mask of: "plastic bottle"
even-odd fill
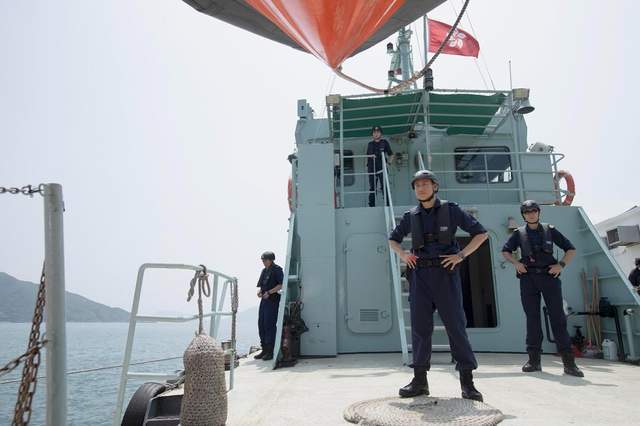
[[[607,360],[616,361],[617,359],[617,346],[614,340],[604,339],[602,343],[603,357]]]

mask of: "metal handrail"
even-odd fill
[[[402,299],[400,277],[400,266],[399,259],[395,252],[389,248],[390,264],[392,277],[394,300],[395,298],[398,325],[400,333],[402,357],[404,364],[409,364],[408,351],[404,320],[404,312],[402,306]],[[390,234],[392,230],[396,227],[395,215],[391,193],[391,188],[387,168],[386,161],[383,161],[383,167],[384,191],[387,203],[384,210],[385,214],[385,222],[387,234]]]
[[[129,378],[137,378],[161,380],[176,377],[176,374],[129,372],[136,325],[139,320],[148,321],[152,320],[158,322],[184,322],[199,319],[198,314],[191,317],[178,317],[138,315],[140,298],[145,271],[149,269],[167,269],[178,270],[203,271],[202,266],[179,264],[153,263],[144,263],[138,270],[132,308],[130,314],[128,334],[122,366],[120,384],[118,389],[116,406],[114,411],[113,426],[119,425],[123,414],[124,396]],[[237,295],[237,278],[215,271],[207,269],[207,272],[213,275],[211,310],[202,316],[211,317],[209,333],[212,337],[217,338],[220,316],[233,316],[237,313],[230,311],[222,311],[228,286],[234,286]],[[232,337],[232,348],[224,351],[225,355],[231,355],[229,386],[228,391],[232,390],[234,385],[234,377],[236,346],[236,341]],[[218,287],[220,278],[224,279],[221,298],[217,305],[217,299]]]
[[[491,203],[491,192],[519,192],[522,199],[525,192],[548,193],[552,194],[553,199],[542,203],[559,203],[563,197],[572,193],[555,185],[550,188],[524,188],[524,176],[541,175],[550,175],[553,180],[559,171],[558,163],[566,157],[563,153],[547,152],[512,151],[506,152],[480,152],[468,151],[466,152],[443,152],[431,153],[431,158],[444,157],[450,158],[457,155],[465,155],[482,156],[485,168],[474,170],[438,169],[432,169],[433,172],[442,176],[453,175],[464,173],[476,174],[484,174],[484,182],[467,182],[459,183],[462,187],[446,187],[441,184],[441,192],[452,191],[458,192],[463,191],[486,192]],[[550,169],[532,169],[512,168],[508,170],[498,169],[490,169],[488,165],[488,156],[504,156],[515,157],[516,163],[520,165],[522,157],[548,157],[550,161]],[[513,177],[510,182],[493,182],[488,178],[491,173],[511,173]],[[423,157],[424,153],[419,151],[416,153],[420,169],[426,168]],[[345,175],[354,176],[374,175],[381,172],[354,172]],[[345,191],[344,195],[369,194],[373,191]],[[372,157],[366,155],[351,155],[344,158],[355,158]]]
[[[281,294],[280,303],[276,323],[276,339],[274,343],[273,359],[272,364],[272,370],[277,367],[283,334],[284,312],[287,305],[288,288],[290,276],[292,254],[295,228],[295,213],[291,213],[289,220],[289,225],[287,243],[287,255],[285,263],[284,273],[282,287],[280,292]]]

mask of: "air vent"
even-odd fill
[[[360,321],[363,322],[375,322],[379,321],[379,310],[377,309],[360,309]]]
[[[631,226],[619,226],[606,232],[607,236],[608,243],[610,248],[621,246],[627,246],[636,244],[640,243],[640,229],[638,225]]]

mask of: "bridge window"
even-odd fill
[[[496,147],[464,147],[456,148],[454,157],[456,173],[456,181],[459,183],[507,183],[513,180],[510,151],[507,146],[498,146]]]

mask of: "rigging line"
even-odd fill
[[[119,364],[121,365],[116,365],[84,369],[69,371],[65,374],[70,375],[79,374],[91,372],[122,368],[124,364]],[[128,364],[131,366],[140,365],[161,362],[171,360],[183,359],[183,356],[177,356],[175,357],[171,357],[137,362]],[[0,385],[12,383],[17,383],[21,381],[21,379],[17,379],[13,380],[9,380],[0,382]],[[46,375],[37,377],[39,379],[46,379]]]
[[[387,89],[376,88],[366,84],[342,72],[342,67],[341,65],[332,70],[342,78],[360,86],[375,93],[388,95],[389,94],[396,94],[407,88],[411,85],[415,84],[417,80],[423,77],[431,66],[439,56],[446,45],[457,28],[463,15],[469,4],[470,0],[466,0],[457,18],[444,39],[438,48],[434,53],[431,58],[419,72],[414,74],[411,78],[404,80],[395,86]]]
[[[489,89],[487,82],[478,62],[478,59],[474,57],[473,60],[477,70],[478,71],[483,83],[484,87],[484,89]],[[454,16],[458,16],[458,13],[455,6],[454,6],[453,2],[449,2],[449,3],[454,14]],[[472,29],[473,36],[477,39],[475,32],[474,33]],[[482,52],[480,52],[480,55],[482,55]],[[468,14],[467,17],[468,19]],[[494,89],[495,91],[495,86]]]
[[[415,20],[412,24],[413,30],[413,34],[416,40],[416,44],[417,44],[419,54],[417,55],[420,59],[421,68],[425,67],[424,66],[424,59],[423,55],[424,55],[423,50],[421,46],[420,39],[420,37],[418,37],[418,33],[416,29],[416,22]]]
[[[491,84],[493,90],[496,90],[494,82],[486,60],[486,56],[483,54],[482,50],[480,50],[479,55],[484,65]],[[466,17],[469,24],[470,29],[474,37],[478,40],[478,37],[474,27],[471,21],[470,14],[471,13],[467,12]]]

